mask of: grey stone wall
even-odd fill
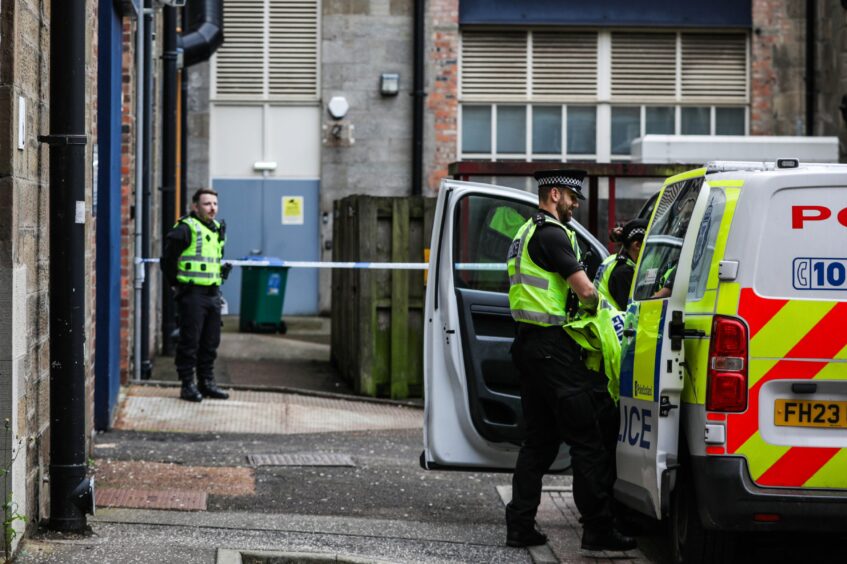
[[[324,0],[322,7],[321,73],[321,95],[324,112],[322,120],[325,127],[321,159],[321,213],[326,214],[321,233],[322,260],[331,260],[332,202],[351,194],[402,195],[411,193],[412,130],[413,40],[413,0]],[[344,140],[336,141],[328,132],[334,122],[325,110],[326,105],[333,96],[344,96],[351,107],[343,123],[352,126],[352,144]],[[400,73],[400,92],[397,96],[385,97],[379,93],[379,76],[386,71]],[[321,274],[320,291],[320,307],[322,312],[328,311],[330,296],[330,273],[324,270]]]
[[[8,0],[0,4],[0,435],[0,466],[12,470],[0,484],[4,501],[10,495],[19,512],[27,517],[30,527],[49,513],[48,489],[44,480],[49,463],[49,178],[48,147],[37,142],[37,135],[49,132],[49,2],[45,0]],[[84,258],[90,282],[86,289],[85,327],[88,344],[85,359],[88,398],[93,397],[93,336],[95,283],[94,278],[94,224],[90,214],[92,201],[92,148],[96,140],[96,62],[97,34],[88,34],[87,39],[87,66],[86,117],[89,140],[86,171],[86,235],[89,242]],[[90,29],[96,29],[96,0],[87,0]],[[18,139],[19,109],[25,104],[24,136]],[[93,427],[89,408],[87,428]],[[16,522],[16,528],[23,529],[24,522]]]
[[[187,173],[188,193],[192,194],[197,188],[210,186],[209,171],[209,129],[210,63],[207,61],[188,68],[187,72],[189,93],[187,102],[188,106],[188,169]]]

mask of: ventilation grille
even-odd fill
[[[659,99],[674,100],[676,96],[676,33],[612,33],[611,93],[614,98],[629,98],[654,100]]]
[[[465,32],[462,36],[462,85],[461,89],[463,97],[469,100],[475,98],[490,100],[496,98],[518,98],[525,99],[527,92],[527,33],[481,32]]]
[[[264,4],[263,0],[227,0],[224,4],[224,19],[225,41],[216,54],[216,91],[218,96],[259,97],[263,96],[264,68],[264,47],[263,42]]]
[[[699,34],[682,34],[682,96],[684,100],[699,99],[712,101],[747,102],[747,42],[746,35],[736,34],[707,35]]]
[[[544,33],[538,32],[533,34],[532,67],[532,93],[534,97],[554,97],[558,98],[579,97],[597,97],[597,33]]]
[[[318,97],[318,0],[275,0],[270,2],[268,59],[269,63],[269,78],[268,91],[270,96],[279,97]]]

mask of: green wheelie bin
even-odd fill
[[[282,314],[288,269],[278,257],[250,256],[242,260],[270,263],[266,265],[247,265],[242,267],[242,276],[240,294],[240,303],[239,332],[286,332],[286,325],[282,319]]]

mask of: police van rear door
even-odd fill
[[[706,206],[708,192],[704,180],[705,168],[669,179],[658,199],[638,262],[630,303],[627,310],[623,341],[620,393],[621,424],[619,430],[617,454],[618,479],[615,485],[615,496],[628,506],[660,519],[666,511],[670,490],[671,469],[676,465],[680,410],[680,400],[684,379],[683,367],[684,310],[696,237]]]
[[[424,364],[425,396],[424,451],[420,462],[427,468],[482,468],[512,470],[523,433],[520,423],[522,417],[519,379],[509,351],[515,332],[508,301],[509,282],[505,262],[508,248],[516,232],[537,209],[537,195],[528,192],[490,185],[445,180],[441,185],[434,220],[426,294],[424,326]],[[583,251],[592,248],[591,264],[595,267],[607,254],[601,244],[579,225],[574,223]],[[568,464],[567,456],[560,455],[555,467],[562,468]]]

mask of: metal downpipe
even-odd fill
[[[137,18],[135,49],[136,49],[136,105],[135,134],[136,140],[135,177],[135,257],[144,257],[143,238],[142,231],[145,220],[143,200],[144,162],[144,104],[145,84],[144,61],[144,36],[145,18],[142,12]],[[141,350],[142,330],[142,298],[146,272],[145,264],[141,262],[135,262],[135,313],[134,318],[135,328],[134,365],[133,378],[136,382],[141,380],[142,354]]]
[[[153,49],[152,45],[153,23],[152,0],[145,0],[144,29],[144,104],[145,108],[142,126],[143,130],[143,159],[142,202],[141,207],[146,220],[142,226],[142,257],[152,257],[151,238],[152,215],[151,211],[152,139],[153,124],[152,63]],[[144,284],[140,311],[142,320],[141,345],[141,380],[149,380],[152,370],[152,364],[150,356],[150,284]]]
[[[413,83],[413,144],[412,167],[412,196],[422,195],[423,173],[423,121],[425,93],[424,88],[424,46],[425,24],[425,0],[415,0],[414,8],[413,55],[414,72]]]
[[[163,37],[162,116],[161,126],[162,130],[161,199],[161,240],[163,247],[167,234],[175,222],[176,214],[175,187],[176,177],[177,65],[177,9],[167,6],[162,8],[163,18]],[[175,346],[172,336],[176,328],[174,299],[166,280],[162,279],[162,351],[164,355],[173,355]]]
[[[51,508],[49,526],[53,531],[78,532],[87,529],[86,514],[93,511],[93,481],[87,479],[85,414],[86,410],[85,353],[86,241],[85,228],[88,215],[85,200],[86,146],[88,142],[85,129],[86,51],[87,18],[85,2],[54,2],[51,7],[50,28],[50,134],[38,139],[49,144],[49,229],[50,263],[49,275],[50,369],[50,448],[49,483]]]

